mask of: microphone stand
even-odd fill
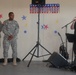
[[[63,28],[61,29],[66,28],[65,34],[66,32],[67,34],[67,26],[73,22],[74,20],[70,22],[62,27]],[[67,36],[66,38],[66,52],[67,50]]]

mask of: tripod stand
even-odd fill
[[[49,55],[51,54],[47,49],[40,44],[39,40],[39,36],[40,30],[39,31],[40,25],[40,9],[41,5],[38,5],[38,24],[37,22],[38,26],[38,32],[37,43],[36,44],[31,50],[22,60],[23,62],[25,58],[30,54],[32,55],[30,60],[27,66],[28,68],[33,58],[33,56],[37,57],[37,58]],[[44,55],[40,56],[39,55],[39,46],[41,46],[44,50],[48,52],[49,54]],[[35,53],[37,50],[37,55],[35,55]],[[33,54],[31,53],[33,50]]]

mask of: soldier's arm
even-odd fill
[[[15,30],[13,34],[13,36],[17,36],[17,35],[19,32],[19,25],[16,21],[16,26]]]
[[[8,30],[7,31],[6,25],[7,24],[3,23],[4,25],[2,29],[2,31],[4,34],[9,36],[12,35]]]
[[[0,22],[0,33],[2,31],[3,25],[1,21]]]

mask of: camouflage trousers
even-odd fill
[[[6,39],[4,39],[3,42],[3,54],[4,58],[8,58],[8,54],[9,46],[11,46],[12,50],[12,56],[13,58],[17,58],[17,39],[14,39],[10,41]]]

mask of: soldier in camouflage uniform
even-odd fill
[[[13,54],[12,52],[13,61],[13,65],[17,65],[16,61],[17,55],[17,35],[19,31],[19,26],[17,22],[17,21],[14,20],[14,13],[12,12],[10,12],[8,16],[9,16],[9,19],[5,20],[3,24],[5,25],[3,26],[2,30],[4,34],[3,47],[4,51],[3,52],[4,57],[4,61],[3,65],[7,65],[7,61],[8,55],[9,46],[11,45],[12,49]]]

